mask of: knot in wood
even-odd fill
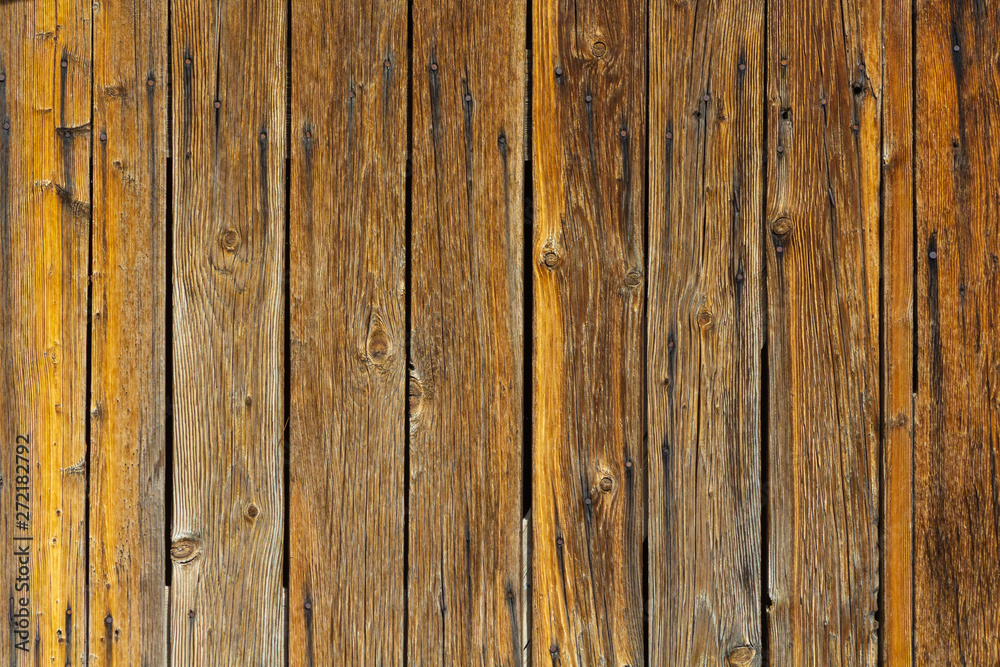
[[[409,382],[408,393],[408,398],[409,408],[412,414],[420,408],[423,391],[420,383],[416,378],[411,378]]]
[[[192,537],[184,537],[172,542],[170,549],[170,555],[172,560],[177,563],[182,564],[190,563],[198,558],[201,553],[201,547],[200,540]]]
[[[259,508],[255,504],[251,503],[246,509],[246,513],[247,517],[251,519],[255,519],[260,513]]]
[[[771,228],[772,234],[783,237],[790,233],[792,226],[792,221],[787,217],[782,217],[777,219],[772,223]]]
[[[592,52],[595,57],[599,58],[603,57],[606,53],[606,45],[603,41],[598,41],[593,44],[592,48]]]
[[[626,285],[630,287],[634,287],[638,286],[641,282],[642,277],[640,271],[636,269],[631,269],[626,275],[624,281]]]
[[[713,316],[711,312],[706,309],[702,309],[697,316],[697,320],[698,324],[702,327],[709,327],[713,322]]]
[[[554,252],[550,250],[544,253],[542,259],[543,264],[550,268],[554,268],[559,262],[559,256]]]
[[[388,337],[380,327],[376,326],[371,332],[368,338],[367,345],[367,350],[369,358],[376,363],[380,363],[386,359],[389,355],[390,343]]]
[[[234,252],[239,248],[241,241],[239,233],[234,229],[228,229],[222,234],[220,242],[223,249],[229,252]]]
[[[602,491],[609,492],[613,489],[613,482],[612,478],[605,476],[600,481],[600,487]]]
[[[726,658],[726,663],[727,667],[749,667],[756,656],[756,652],[753,647],[747,646],[741,646],[729,652]]]

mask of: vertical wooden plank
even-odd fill
[[[291,332],[290,513],[290,661],[291,665],[402,664],[405,607],[403,593],[406,335],[405,319],[407,92],[407,3],[402,0],[356,3],[292,1],[292,159],[290,215]]]
[[[419,0],[413,4],[412,277],[409,401],[410,455],[408,663],[520,665],[521,470],[523,395],[523,134],[526,3],[522,0],[490,2]]]
[[[178,664],[280,664],[282,659],[283,421],[282,409],[284,316],[282,299],[285,233],[286,3],[276,0],[248,4],[231,0],[182,0],[172,5],[173,167],[173,288],[174,438],[171,615],[172,660]]]
[[[912,616],[913,416],[913,371],[915,362],[913,344],[914,269],[913,110],[913,0],[894,0],[883,3],[883,51],[882,184],[882,374],[882,434],[883,600],[880,626],[883,665],[911,666]]]
[[[94,100],[92,313],[91,410],[89,665],[163,665],[166,640],[164,587],[165,363],[166,242],[167,2],[144,4],[145,11],[136,12],[132,1],[110,0],[96,5],[94,31]]]
[[[996,204],[998,169],[996,118],[1000,109],[996,59],[1000,44],[1000,13],[995,6],[962,1],[919,0],[917,15],[917,141],[918,394],[914,460],[915,552],[914,664],[999,664],[1000,648],[996,633],[1000,617],[1000,497],[997,467],[1000,451],[997,422],[1000,413],[997,305],[1000,301],[1000,216]]]
[[[536,0],[534,6],[533,152],[536,215],[533,252],[535,345],[534,374],[533,528],[534,568],[533,655],[535,663],[638,665],[643,663],[642,543],[644,530],[643,435],[644,162],[646,151],[646,3],[642,0],[603,3]]]
[[[91,4],[85,0],[38,0],[34,2],[0,3],[0,439],[0,546],[0,575],[10,624],[0,636],[0,656],[8,665],[83,664],[86,656],[86,502],[87,280],[90,234]]]
[[[879,220],[882,77],[881,4],[822,1],[818,3],[774,2],[768,4],[767,210],[766,229],[769,378],[769,534],[770,658],[772,664],[874,664],[877,658],[879,463]]]
[[[761,555],[761,352],[764,329],[762,230],[763,172],[764,1],[677,4],[655,0],[650,5],[650,168],[648,341],[649,491],[649,649],[651,664],[759,664],[761,652],[760,589]]]

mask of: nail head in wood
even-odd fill
[[[221,102],[217,100],[214,103],[214,108],[219,109],[221,106]]]
[[[66,68],[68,67],[68,63],[67,60],[62,60],[61,63],[61,67],[65,69]]]
[[[555,73],[557,76],[561,76],[563,72],[561,67],[556,67],[555,69]]]
[[[935,259],[937,258],[937,254],[936,251],[930,251],[929,254],[929,258],[931,259]]]
[[[746,69],[746,64],[744,63],[740,63],[739,66],[739,70],[741,71],[745,71]]]
[[[438,65],[437,63],[433,63],[430,65],[430,69],[433,71],[437,71],[438,69]]]
[[[623,129],[620,130],[620,136],[622,137],[626,137],[627,135],[627,130],[623,128]]]
[[[586,94],[585,101],[588,103],[592,102],[592,95],[588,94],[587,96]]]
[[[472,101],[472,97],[470,94],[466,94],[465,96],[465,100],[466,102],[470,102]]]
[[[956,44],[956,45],[953,46],[953,51],[955,52],[959,52],[960,50],[960,46]]]
[[[103,131],[100,135],[100,139],[102,142],[106,142],[107,138],[107,134],[104,132]]]
[[[783,246],[779,245],[775,247],[776,253],[781,254],[783,253]]]
[[[195,611],[193,610],[189,610],[188,615],[189,618],[195,618]]]
[[[784,151],[784,147],[781,145],[780,144],[777,148],[777,152],[779,153],[783,153]]]

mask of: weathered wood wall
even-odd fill
[[[0,663],[14,665],[577,665],[998,664],[1000,496],[998,490],[998,222],[995,201],[1000,11],[964,0],[841,3],[780,0],[561,2],[222,0],[16,0],[0,3],[0,579],[7,596],[8,630],[0,634]]]

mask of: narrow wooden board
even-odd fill
[[[172,5],[173,175],[173,373],[174,437],[171,614],[172,660],[177,664],[280,664],[283,658],[281,593],[284,518],[282,425],[284,311],[286,71],[286,3],[275,0],[249,4],[233,1],[181,0]]]
[[[769,643],[771,664],[873,665],[877,659],[878,546],[879,528],[879,321],[881,121],[882,80],[881,9],[878,3],[845,4],[824,0],[818,3],[769,4],[768,28],[767,191],[766,228],[769,384]]]
[[[0,3],[0,480],[0,582],[9,625],[0,636],[0,660],[9,665],[84,664],[86,657],[86,524],[87,458],[86,438],[88,275],[90,231],[91,3],[85,0],[38,0],[34,2]]]
[[[93,185],[91,413],[89,665],[163,665],[166,645],[164,578],[166,559],[164,512],[165,446],[165,351],[166,263],[167,1],[146,4],[144,12],[135,12],[132,4],[115,0],[102,3],[94,18],[94,120]]]
[[[917,418],[914,459],[914,664],[999,664],[1000,652],[997,630],[1000,619],[1000,495],[997,469],[1000,456],[1000,383],[998,346],[1000,290],[1000,215],[995,204],[998,178],[996,120],[999,109],[996,53],[1000,47],[1000,14],[995,6],[937,0],[919,0],[917,7],[917,98],[916,147],[918,327],[919,336]]]
[[[711,664],[740,665],[761,664],[761,359],[764,329],[762,207],[763,197],[764,1],[679,4],[656,0],[650,4],[650,138],[649,281],[647,350],[649,461],[649,654],[652,665]]]
[[[456,664],[521,665],[521,517],[523,381],[523,117],[525,98],[525,42],[526,4],[524,0],[490,2],[418,0],[412,6],[412,254],[409,407],[410,445],[408,639],[409,664]]]
[[[913,93],[913,0],[896,0],[883,3],[883,19],[882,174],[882,484],[883,546],[881,624],[882,664],[904,667],[911,665],[912,620],[913,404],[913,373],[916,351],[913,346],[914,304],[914,286]]]
[[[406,360],[406,297],[407,3],[401,0],[368,3],[298,0],[292,1],[292,95],[290,231],[291,323],[290,486],[290,665],[400,665],[403,659]]]
[[[644,660],[643,581],[644,496],[643,389],[645,263],[644,186],[646,146],[646,3],[634,0],[598,5],[539,0],[533,2],[533,160],[536,214],[533,251],[534,297],[533,587],[533,656],[535,664],[642,665]]]

